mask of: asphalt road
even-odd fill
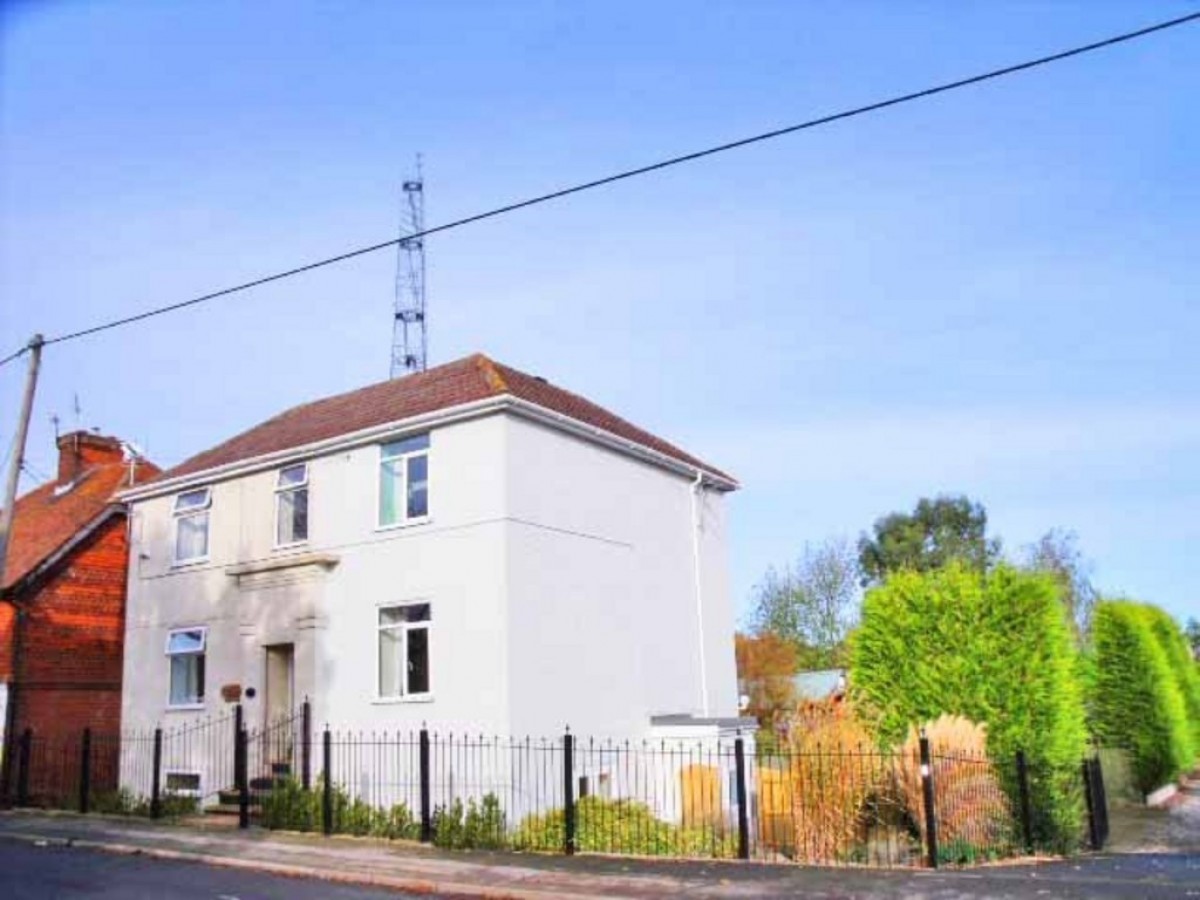
[[[392,900],[414,896],[391,891],[332,884],[316,880],[297,879],[193,863],[109,854],[103,852],[57,846],[39,847],[21,843],[0,842],[0,898],[7,900],[50,900],[54,898],[108,898],[124,900],[165,900],[170,897],[185,900],[303,900]]]
[[[674,871],[708,887],[722,885],[730,896],[780,896],[848,900],[969,900],[1001,897],[1005,900],[1094,900],[1200,898],[1200,855],[1149,854],[1099,856],[1038,866],[1017,866],[938,872],[796,869],[780,880],[778,867],[750,866],[708,872],[701,864],[677,863],[657,867],[663,874]],[[383,889],[353,887],[311,879],[291,878],[203,864],[115,854],[55,844],[40,846],[18,841],[0,841],[0,899],[11,900],[58,898],[120,898],[124,900],[175,898],[186,900],[309,900],[380,900],[417,896]],[[577,874],[618,872],[628,861],[577,857]]]

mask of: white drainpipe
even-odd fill
[[[702,510],[700,493],[703,489],[703,473],[698,470],[694,481],[691,486],[692,520],[691,524],[694,564],[694,581],[699,640],[699,655],[702,716],[709,717],[709,704],[705,647],[701,567],[700,532]]]

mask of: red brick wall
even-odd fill
[[[23,594],[18,601],[26,609],[18,671],[17,732],[30,727],[38,735],[76,735],[86,726],[102,732],[116,732],[120,726],[127,550],[125,517],[117,515],[99,528],[30,593]]]
[[[0,601],[0,682],[8,682],[12,676],[12,650],[14,614],[12,605],[6,602]]]

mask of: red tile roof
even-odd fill
[[[126,463],[116,462],[90,466],[76,479],[72,488],[56,495],[57,481],[47,482],[21,497],[16,501],[3,587],[4,591],[19,582],[64,546],[80,531],[99,517],[108,505],[113,502],[115,492],[128,486],[129,467]],[[156,476],[160,470],[150,462],[140,461],[136,469],[136,483],[142,483]]]
[[[509,395],[595,427],[731,481],[730,476],[580,396],[538,378],[496,362],[480,353],[419,373],[373,385],[292,408],[164,472],[159,480],[198,473],[206,470],[313,443],[379,425],[480,400]]]

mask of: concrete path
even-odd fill
[[[1156,809],[1125,804],[1113,804],[1110,811],[1110,837],[1107,848],[1114,852],[1139,853],[1175,853],[1200,854],[1200,772],[1196,772],[1181,781],[1180,791],[1165,807]]]
[[[926,898],[942,900],[977,897],[1030,898],[1138,897],[1148,899],[1200,896],[1200,855],[1174,854],[1101,855],[1074,860],[936,872],[922,871],[806,868],[797,866],[744,863],[665,862],[583,856],[571,858],[525,854],[442,852],[418,845],[358,839],[191,827],[108,817],[22,812],[0,813],[0,836],[35,849],[70,847],[172,860],[200,862],[234,869],[310,878],[348,885],[374,886],[435,896],[509,898],[516,900],[689,897],[754,898],[797,896],[820,898]]]

